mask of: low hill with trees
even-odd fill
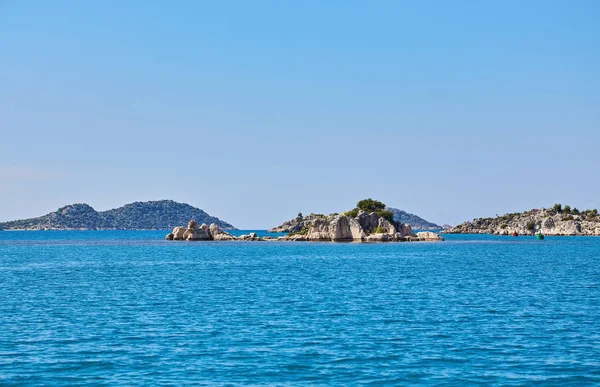
[[[444,232],[452,234],[484,234],[507,235],[515,233],[522,235],[533,235],[539,233],[546,235],[600,235],[600,216],[597,209],[581,211],[568,205],[556,204],[550,208],[534,209],[520,213],[509,213],[493,218],[477,218],[454,227]]]
[[[114,209],[99,212],[87,204],[75,204],[64,206],[56,211],[40,217],[0,223],[0,230],[82,230],[86,229],[99,230],[134,230],[139,229],[162,230],[171,229],[178,225],[187,223],[190,219],[194,219],[200,224],[204,223],[209,224],[214,223],[224,229],[234,229],[232,225],[208,214],[201,209],[182,203],[178,203],[171,200],[163,200],[159,201],[136,202]]]

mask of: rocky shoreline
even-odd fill
[[[215,224],[198,226],[195,220],[190,221],[187,228],[177,226],[171,233],[166,236],[166,240],[186,240],[190,241],[203,240],[215,240],[272,241],[293,241],[302,242],[306,241],[355,242],[397,242],[420,241],[443,241],[444,238],[432,232],[424,232],[414,233],[410,225],[400,223],[394,220],[392,211],[387,210],[384,203],[369,198],[358,202],[355,208],[343,214],[333,213],[327,216],[320,214],[314,214],[304,217],[301,213],[295,218],[269,230],[271,232],[287,232],[287,235],[278,237],[259,237],[253,233],[236,237],[224,231]]]
[[[521,213],[512,213],[494,218],[480,218],[461,224],[443,232],[449,234],[477,234],[510,235],[514,233],[521,235],[535,235],[540,233],[549,236],[600,236],[600,217],[597,210],[580,211],[575,208],[572,208],[558,204],[551,208],[541,209],[535,209]]]
[[[209,226],[205,224],[199,226],[195,220],[191,220],[187,227],[175,227],[173,231],[166,236],[166,240],[181,241],[269,241],[322,242],[326,241],[335,242],[403,242],[426,241],[444,241],[443,237],[431,232],[420,232],[415,234],[409,225],[403,224],[394,224],[374,213],[360,212],[356,218],[344,215],[332,215],[328,217],[315,217],[310,224],[305,224],[303,230],[283,236],[275,237],[268,236],[260,237],[253,233],[236,237],[226,232],[214,223]]]

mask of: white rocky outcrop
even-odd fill
[[[197,241],[220,240],[236,240],[236,238],[230,234],[222,230],[217,224],[213,223],[209,226],[203,223],[199,228],[195,220],[191,220],[188,224],[188,227],[175,227],[171,233],[166,236],[166,240],[178,240]]]
[[[188,227],[186,231],[183,236],[184,240],[194,241],[199,240],[211,240],[213,239],[210,233],[209,228],[206,224],[202,224],[199,228],[197,225],[197,221],[193,220],[189,222]]]
[[[209,233],[211,236],[213,240],[217,241],[236,240],[236,238],[230,234],[222,230],[217,224],[213,223],[212,223],[209,228]]]
[[[420,242],[421,241],[444,241],[444,238],[437,234],[432,232],[428,232],[427,231],[423,232],[418,232],[416,235]]]
[[[184,239],[184,235],[186,231],[186,227],[175,227],[171,233],[167,235],[166,239],[171,240],[182,240]]]
[[[311,226],[305,238],[310,241],[362,241],[366,236],[363,230],[357,220],[344,215],[338,215],[331,218],[323,219],[320,218],[315,220]]]
[[[165,239],[172,240],[203,241],[203,240],[228,241],[238,240],[243,241],[323,241],[346,242],[393,242],[427,240],[444,240],[433,233],[423,233],[423,238],[419,238],[407,224],[398,224],[390,221],[374,213],[361,212],[355,217],[345,215],[333,214],[327,217],[323,216],[314,216],[310,222],[304,224],[301,231],[277,238],[271,237],[260,238],[256,233],[235,237],[224,231],[214,223],[209,226],[202,224],[199,228],[196,221],[190,221],[187,228],[181,227],[176,227],[173,232],[167,235]]]
[[[534,235],[540,233],[550,236],[586,236],[600,235],[600,216],[595,212],[589,211],[585,212],[567,213],[550,209],[535,209],[522,213],[508,214],[494,218],[480,218],[454,227],[443,232],[450,233],[509,235],[516,233],[520,235]]]
[[[294,233],[284,237],[280,237],[279,240],[308,241],[340,241],[379,242],[385,242],[416,241],[420,240],[414,233],[409,225],[391,222],[375,213],[367,213],[361,210],[356,217],[335,214],[325,218],[319,217],[303,227],[306,232]],[[443,238],[434,239],[432,236],[430,240],[443,240]]]

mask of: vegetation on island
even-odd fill
[[[358,202],[355,208],[349,211],[344,212],[343,215],[355,218],[361,210],[370,213],[374,213],[393,223],[404,224],[408,224],[413,228],[423,230],[440,230],[442,227],[434,223],[429,222],[413,214],[398,209],[386,207],[383,202],[368,198]],[[339,215],[338,213],[334,213],[327,216],[323,214],[318,214],[312,213],[308,215],[299,212],[295,218],[271,229],[270,232],[287,232],[291,235],[306,235],[310,231],[310,227],[313,222],[319,218],[325,220]],[[383,229],[377,231],[385,232]]]
[[[549,208],[534,209],[518,213],[508,213],[501,216],[482,218],[477,218],[459,225],[447,231],[449,233],[493,233],[502,235],[513,232],[531,234],[537,233],[542,231],[548,235],[600,235],[600,216],[597,209],[580,210],[574,207],[558,203]]]
[[[314,225],[310,224],[306,224],[298,231],[288,233],[289,236],[298,235],[306,235],[309,233],[310,229],[314,227]]]
[[[364,211],[368,213],[375,213],[381,217],[393,223],[394,223],[394,215],[392,211],[388,210],[386,205],[379,201],[368,198],[358,202],[355,208],[351,210],[344,213],[344,215],[352,217],[356,217],[360,211]]]
[[[99,212],[86,204],[74,204],[65,206],[52,213],[36,218],[0,223],[0,230],[22,229],[33,230],[55,229],[59,230],[80,229],[113,229],[124,230],[143,229],[162,230],[171,229],[181,224],[186,224],[190,219],[194,219],[200,224],[204,223],[209,224],[214,223],[224,229],[233,229],[232,225],[208,214],[201,209],[182,203],[178,203],[171,200],[164,200],[160,201],[138,202],[128,204],[119,208]]]
[[[535,215],[543,211],[544,213],[544,218],[551,217],[560,214],[564,216],[560,219],[563,221],[574,220],[600,221],[598,210],[594,209],[581,211],[576,208],[572,208],[568,205],[563,206],[560,204],[556,204],[551,208],[534,209],[518,213],[508,213],[504,215],[496,217],[477,218],[472,221],[482,223],[490,222],[497,219],[503,221],[504,221],[503,225],[515,220],[520,217],[532,215]]]
[[[358,202],[352,210],[340,214],[336,213],[326,216],[322,214],[316,214],[312,213],[306,216],[299,212],[296,217],[268,231],[276,233],[289,233],[285,236],[279,237],[286,240],[301,241],[347,241],[380,242],[427,241],[440,241],[444,239],[433,232],[420,232],[416,235],[410,226],[396,221],[394,214],[383,202],[368,198]]]
[[[354,218],[358,215],[360,211],[364,211],[368,213],[375,213],[381,217],[386,219],[394,224],[394,216],[392,211],[388,210],[385,204],[379,201],[370,198],[359,201],[354,209],[343,213],[342,215]],[[316,214],[312,213],[306,216],[304,216],[300,211],[294,220],[295,225],[291,226],[292,230],[287,234],[291,236],[298,235],[307,235],[314,226],[314,220],[321,219],[325,220],[340,214],[334,213],[327,216],[323,214]],[[387,230],[382,229],[378,229],[374,232],[384,233]]]

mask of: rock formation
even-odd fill
[[[356,216],[334,214],[327,216],[312,214],[305,218],[289,221],[271,230],[279,230],[289,227],[298,231],[292,232],[286,236],[277,238],[279,240],[302,241],[349,241],[372,242],[393,242],[426,240],[431,241],[444,239],[433,233],[423,233],[423,239],[414,233],[410,225],[391,222],[375,212],[368,213],[364,211],[358,211]],[[297,224],[302,224],[302,228],[298,229]]]
[[[213,223],[209,226],[202,224],[199,228],[195,220],[191,220],[188,224],[188,228],[182,227],[175,227],[172,232],[167,235],[164,239],[171,240],[203,241],[214,240],[236,240],[236,238],[230,234],[222,230],[217,224]]]
[[[374,213],[367,213],[362,211],[355,217],[345,215],[333,214],[328,217],[316,217],[305,225],[301,231],[276,238],[272,237],[260,237],[255,233],[236,237],[224,231],[214,223],[209,226],[202,224],[199,228],[196,221],[192,220],[188,223],[188,227],[176,227],[166,236],[166,240],[207,241],[211,240],[218,241],[321,241],[346,242],[391,242],[414,241],[442,241],[443,237],[431,232],[422,232],[415,234],[409,225],[393,223]]]
[[[268,232],[275,233],[291,233],[300,232],[304,228],[308,226],[313,222],[318,219],[326,219],[327,216],[320,214],[312,214],[312,213],[303,217],[301,213],[295,218],[291,220],[285,222],[279,226],[271,228]]]
[[[236,238],[230,234],[224,231],[217,225],[213,223],[213,224],[210,225],[209,229],[209,233],[213,240],[221,240],[219,241],[228,240],[235,240]]]
[[[307,240],[312,241],[362,241],[366,235],[357,220],[342,215],[338,215],[331,218],[324,219],[320,218],[316,219],[309,227],[306,237]]]
[[[419,232],[418,231],[417,236],[420,241],[442,241],[445,239],[444,238],[437,234],[432,232]]]
[[[437,241],[444,240],[439,235],[429,232],[415,234],[410,225],[401,223],[394,220],[392,211],[386,209],[385,204],[369,198],[358,202],[356,208],[343,214],[334,213],[327,216],[320,214],[311,214],[305,217],[300,212],[297,217],[269,231],[274,232],[287,232],[287,235],[278,237],[260,237],[254,233],[243,235],[237,238],[221,230],[217,225],[213,224],[209,227],[204,224],[199,228],[194,220],[190,221],[182,235],[182,227],[176,227],[171,234],[166,235],[166,240],[230,240],[253,241],[295,241],[376,242],[429,241]]]
[[[172,235],[172,238],[170,239],[177,240],[182,240],[184,239],[184,235],[186,231],[186,228],[184,227],[175,227],[173,231],[170,235]]]
[[[188,224],[188,227],[185,232],[183,236],[183,240],[212,240],[213,238],[210,233],[209,226],[202,224],[199,228],[195,220],[191,220]]]
[[[393,221],[403,224],[409,224],[412,228],[422,230],[439,230],[443,227],[427,221],[413,214],[394,208],[385,208],[393,213]],[[301,216],[301,214],[297,217],[269,230],[269,232],[275,233],[290,232],[299,232],[306,226],[312,224],[313,221],[320,218],[323,219],[329,217],[322,214],[312,214],[312,213],[306,216]],[[338,214],[330,214],[334,216]]]
[[[534,235],[538,233],[551,236],[571,236],[600,235],[600,217],[596,210],[579,211],[566,206],[564,210],[559,204],[550,209],[535,209],[521,213],[513,213],[493,218],[479,218],[454,227],[443,232],[453,234],[481,234],[510,235],[514,232],[520,235]]]

